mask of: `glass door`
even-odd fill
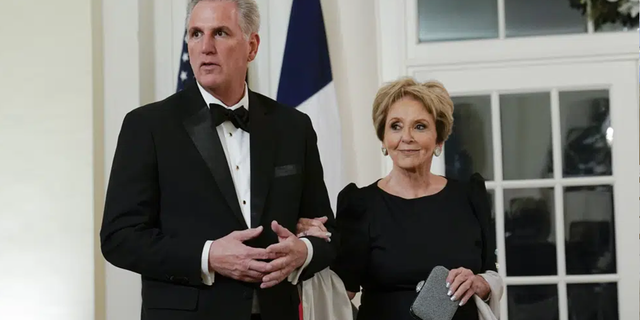
[[[485,176],[492,201],[499,271],[507,286],[502,302],[502,318],[512,320],[615,320],[638,316],[638,220],[637,184],[635,179],[638,139],[638,102],[637,63],[633,61],[532,65],[456,70],[433,71],[417,68],[412,72],[419,81],[437,80],[442,82],[452,95],[455,105],[453,134],[445,145],[443,156],[436,158],[435,170],[452,178],[466,179],[475,171]]]

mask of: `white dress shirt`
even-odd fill
[[[236,128],[230,121],[226,121],[216,127],[216,129],[222,145],[231,174],[242,213],[247,226],[251,226],[251,213],[250,157],[250,134],[242,129]],[[208,92],[198,83],[198,87],[207,105],[214,104],[218,104],[233,110],[243,107],[249,110],[248,88],[245,82],[244,94],[241,100],[233,106],[227,106]],[[209,253],[211,245],[213,241],[211,240],[205,242],[202,253],[201,266],[202,280],[204,284],[211,286],[214,282],[214,272],[208,269]],[[306,245],[308,250],[306,259],[302,267],[293,272],[287,279],[295,285],[298,283],[299,276],[302,271],[309,263],[313,255],[313,248],[311,242],[307,239],[303,238],[301,239]],[[256,313],[257,303],[257,298],[254,293],[254,313]]]

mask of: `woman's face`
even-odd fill
[[[383,145],[387,150],[395,166],[409,171],[426,165],[430,171],[431,160],[435,149],[438,145],[436,127],[434,118],[421,103],[410,97],[405,97],[392,105],[389,110],[385,125]]]

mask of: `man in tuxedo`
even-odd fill
[[[329,266],[336,254],[338,240],[317,147],[315,132],[307,115],[249,90],[244,80],[248,65],[256,56],[259,44],[259,15],[256,0],[191,0],[188,9],[188,45],[190,61],[197,81],[164,100],[135,109],[126,115],[120,132],[108,187],[101,233],[101,246],[104,257],[115,266],[142,274],[142,319],[245,320],[253,319],[276,320],[298,320],[299,295],[295,285]],[[293,233],[299,218],[327,217],[326,226],[333,241],[313,237],[296,237]]]

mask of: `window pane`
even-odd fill
[[[592,0],[593,10],[595,16],[594,23],[594,28],[596,32],[627,31],[637,30],[639,20],[637,15],[633,15],[633,7],[638,5],[632,1],[627,1],[623,4],[620,3],[623,1],[598,1],[596,2]],[[580,6],[585,6],[585,3]]]
[[[610,122],[609,95],[608,90],[599,90],[597,91],[582,91],[560,92],[559,96],[560,102],[561,132],[562,145],[563,173],[565,177],[606,175],[612,175],[611,148],[613,141],[613,129]]]
[[[508,286],[507,290],[508,308],[508,320],[555,320],[559,319],[558,304],[558,293],[556,285],[529,285],[527,286]]]
[[[578,274],[593,274],[616,273],[616,261],[615,238],[613,194],[613,186],[586,186],[584,187],[566,187],[564,191],[564,211],[566,246],[566,260],[567,274],[573,275]]]
[[[554,228],[555,215],[554,204],[554,191],[551,187],[542,189],[504,189],[505,227],[506,268],[507,276],[522,276],[557,275],[556,242]]]
[[[604,319],[609,320],[619,320],[618,313],[617,283],[600,283],[598,284],[567,284],[569,319],[592,320]]]
[[[609,32],[630,31],[637,30],[638,28],[638,24],[639,20],[637,18],[633,20],[631,21],[633,21],[632,25],[630,25],[626,26],[621,23],[606,23],[599,26],[595,26],[595,31],[598,32]]]
[[[564,0],[505,0],[506,37],[565,34],[574,33],[583,33],[587,32],[587,20],[579,10],[570,7],[570,1]]]
[[[500,96],[502,139],[503,175],[505,180],[524,179],[536,179],[553,177],[553,173],[551,125],[550,93],[529,93],[525,94],[509,94]]]
[[[457,179],[468,179],[474,172],[478,172],[487,180],[494,180],[493,167],[493,155],[491,109],[491,100],[490,96],[474,96],[472,97],[456,97],[452,98],[454,105],[454,124],[452,133],[446,142],[444,150],[446,172],[446,176]]]
[[[419,36],[419,42],[474,39],[493,38],[498,38],[497,0],[491,0],[418,0]]]

